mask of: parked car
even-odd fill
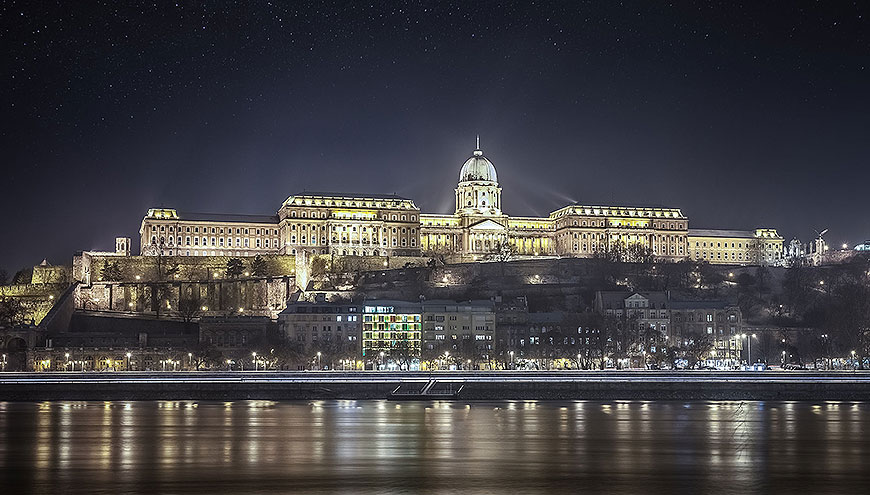
[[[807,368],[801,364],[793,363],[786,363],[781,367],[785,370],[806,370]]]

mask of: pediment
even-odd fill
[[[490,219],[486,219],[474,224],[469,227],[470,230],[505,230],[506,227]]]

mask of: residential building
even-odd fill
[[[702,338],[711,338],[714,351],[711,356],[718,366],[738,365],[745,357],[742,353],[744,328],[740,308],[735,304],[725,301],[713,301],[698,300],[694,301],[670,301],[671,311],[671,341],[687,345],[691,339]]]
[[[278,314],[279,333],[288,341],[297,345],[304,352],[313,355],[317,352],[325,352],[339,354],[343,358],[355,358],[361,355],[362,346],[362,318],[360,305],[349,301],[328,301],[319,295],[314,301],[290,301],[282,312]]]
[[[638,330],[643,331],[650,329],[658,331],[663,335],[668,335],[670,322],[669,297],[666,292],[601,291],[597,291],[593,303],[594,310],[602,314],[622,320],[635,321]]]

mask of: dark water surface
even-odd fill
[[[417,402],[353,401],[291,402],[57,402],[0,404],[0,493],[384,493],[643,493],[870,493],[870,403],[828,402],[558,402],[529,401],[483,402]]]

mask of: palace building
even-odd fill
[[[777,265],[784,260],[784,238],[779,235],[775,229],[757,229],[753,231],[728,230],[689,229],[689,258],[696,261],[704,261],[714,264],[754,264]]]
[[[648,253],[665,260],[704,259],[712,263],[748,264],[756,258],[773,264],[782,258],[782,239],[773,229],[757,229],[754,234],[748,231],[690,231],[687,218],[676,208],[613,206],[572,204],[554,211],[545,217],[512,217],[502,211],[502,192],[495,167],[480,149],[479,145],[461,167],[455,193],[455,208],[453,214],[425,214],[409,199],[395,195],[305,192],[289,196],[274,215],[230,215],[187,213],[165,208],[149,210],[140,227],[141,253],[145,255],[161,254],[183,256],[254,256],[258,254],[328,254],[354,256],[424,256],[437,253],[461,255],[473,259],[484,259],[499,252],[515,253],[520,256],[554,256],[591,257],[598,253],[640,245]],[[749,252],[759,247],[752,239],[761,239],[764,256],[760,258]]]

